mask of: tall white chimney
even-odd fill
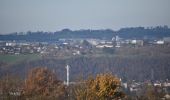
[[[66,66],[67,74],[67,80],[66,85],[69,86],[69,70],[70,66],[68,65]]]

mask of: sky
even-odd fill
[[[170,26],[170,0],[0,0],[0,34],[5,34],[13,32],[17,32],[38,31],[42,31],[53,32],[68,28],[72,30],[87,29],[110,29],[117,30],[124,27],[135,27],[142,26],[146,27],[151,26],[166,25]]]

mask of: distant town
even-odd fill
[[[118,36],[116,36],[111,39],[112,40],[96,39],[89,38],[85,39],[81,38],[77,39],[66,39],[64,38],[54,42],[34,42],[16,41],[0,41],[0,54],[16,54],[14,55],[21,54],[31,54],[35,53],[42,54],[48,54],[54,52],[54,54],[59,54],[56,52],[61,51],[66,51],[71,55],[79,55],[91,52],[89,51],[94,49],[109,48],[113,48],[130,47],[143,46],[162,45],[170,45],[170,37],[165,37],[161,39],[150,40],[134,39],[125,39]]]

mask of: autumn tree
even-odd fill
[[[120,80],[116,77],[110,74],[99,74],[95,79],[91,78],[87,80],[84,84],[80,85],[79,84],[79,88],[76,88],[75,91],[76,99],[81,100],[106,100],[119,99],[124,97],[125,96],[123,92],[121,92],[121,87],[120,89],[121,85]]]
[[[60,81],[56,78],[55,73],[51,71],[46,68],[35,68],[31,70],[28,75],[28,78],[26,79],[24,91],[24,95],[28,98],[32,97],[42,99],[51,99],[49,100],[55,99],[55,100],[60,98],[60,99],[64,98],[64,97],[66,94],[65,90],[65,86],[63,85],[62,85],[61,81]]]
[[[20,99],[21,97],[20,92],[21,94],[22,87],[23,83],[22,85],[23,82],[18,76],[14,75],[7,74],[7,75],[1,78],[0,81],[0,100],[2,99],[4,100],[9,99],[13,99],[11,100],[16,99]]]

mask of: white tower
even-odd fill
[[[69,70],[70,66],[68,65],[66,66],[67,74],[67,80],[66,85],[69,86]]]

